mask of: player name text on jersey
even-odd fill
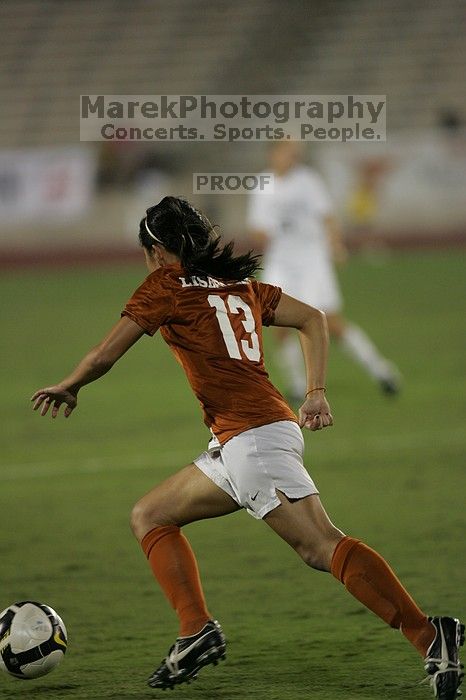
[[[216,288],[228,286],[228,284],[219,280],[213,278],[209,276],[205,278],[194,276],[188,278],[184,277],[179,277],[182,287],[189,287],[194,286],[210,288]],[[247,280],[243,280],[241,281],[235,281],[234,284],[247,284]]]

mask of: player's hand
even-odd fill
[[[312,431],[320,430],[333,425],[333,419],[329,405],[323,393],[317,392],[313,392],[308,396],[299,410],[299,424],[301,428],[305,427]]]
[[[38,410],[40,407],[40,415],[45,416],[52,405],[52,410],[51,414],[52,418],[57,418],[60,407],[65,403],[64,415],[67,419],[77,405],[77,393],[72,392],[60,385],[55,386],[43,388],[35,392],[31,398],[34,403],[33,410]]]

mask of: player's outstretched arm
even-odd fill
[[[40,409],[40,415],[45,416],[52,405],[52,418],[57,418],[61,404],[65,404],[64,413],[65,417],[69,417],[77,404],[77,394],[82,387],[96,380],[108,372],[118,359],[144,334],[144,330],[128,317],[123,317],[112,329],[99,345],[90,350],[75,368],[70,375],[54,386],[47,387],[37,390],[31,398],[34,410]]]
[[[325,397],[326,368],[327,362],[329,338],[326,318],[324,313],[283,293],[275,312],[274,325],[294,328],[298,330],[305,363],[307,383],[307,393],[303,404],[299,410],[299,425],[314,431],[333,425],[333,418],[331,414],[329,405]]]

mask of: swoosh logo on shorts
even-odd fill
[[[251,500],[254,501],[255,501],[259,493],[259,492],[258,490],[254,496],[251,496]]]

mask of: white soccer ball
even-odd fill
[[[67,648],[67,633],[64,623],[57,613],[50,607],[41,603],[30,601],[24,601],[11,605],[0,613],[0,669],[10,675],[20,679],[33,679],[48,674],[62,661]]]

